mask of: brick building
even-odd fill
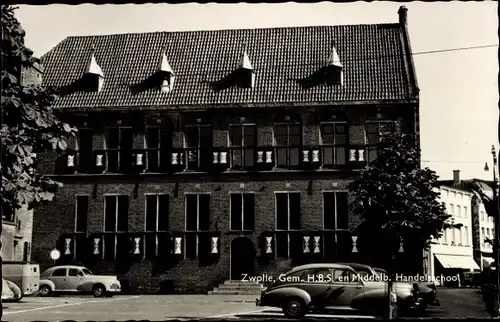
[[[66,38],[43,57],[44,84],[61,88],[64,94],[54,103],[65,118],[80,129],[78,139],[70,139],[68,153],[59,157],[49,154],[39,158],[39,168],[65,183],[53,203],[35,211],[33,259],[50,266],[49,251],[57,246],[62,252],[60,263],[82,263],[97,272],[117,274],[134,289],[156,292],[172,288],[181,292],[207,291],[215,284],[228,279],[238,279],[244,274],[276,273],[296,264],[316,260],[348,260],[353,258],[352,232],[361,220],[349,214],[347,185],[361,168],[377,155],[378,133],[384,129],[419,134],[418,93],[406,22],[406,7],[399,10],[399,22],[382,24],[154,33],[75,37]]]

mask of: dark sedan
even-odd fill
[[[294,268],[287,273],[278,276],[273,284],[262,292],[261,297],[255,301],[257,306],[268,306],[281,308],[286,317],[299,318],[311,311],[316,312],[347,310],[380,316],[386,316],[389,308],[388,302],[387,283],[379,281],[365,281],[359,278],[355,270],[349,266],[329,263],[319,263],[299,266]],[[398,316],[412,313],[419,310],[421,300],[417,290],[410,285],[405,284],[395,290],[395,315]]]

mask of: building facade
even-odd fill
[[[488,215],[483,199],[493,200],[494,196],[492,187],[494,183],[478,179],[460,180],[460,170],[454,170],[454,180],[440,181],[442,186],[452,187],[454,190],[467,192],[471,195],[470,199],[470,208],[472,224],[472,238],[473,256],[480,270],[488,269],[494,261],[492,241],[495,235],[494,218]]]
[[[360,169],[377,156],[378,134],[387,130],[419,135],[418,90],[407,31],[406,7],[399,10],[399,22],[391,24],[156,33],[79,37],[69,37],[44,56],[44,84],[60,88],[63,94],[55,103],[63,118],[79,128],[78,138],[70,138],[65,155],[46,154],[39,157],[39,169],[63,182],[54,202],[35,211],[33,258],[45,267],[52,264],[49,254],[52,249],[59,248],[63,257],[57,263],[81,263],[98,273],[116,273],[131,290],[142,289],[148,292],[205,292],[227,279],[241,279],[242,274],[275,274],[297,264],[314,261],[350,260],[354,259],[352,233],[361,220],[349,212],[348,186]]]
[[[2,212],[3,219],[2,224],[1,244],[0,255],[3,261],[31,261],[31,251],[33,216],[33,210],[29,210],[25,207],[13,211],[4,208]]]
[[[463,225],[459,228],[449,228],[444,231],[441,238],[434,240],[430,248],[427,252],[427,257],[425,263],[427,274],[434,277],[460,275],[464,272],[469,271],[479,270],[480,268],[474,260],[473,251],[474,232],[473,225],[473,220],[472,200],[474,195],[472,192],[461,189],[455,185],[442,185],[439,187],[440,197],[440,201],[447,211],[451,218],[452,223]],[[459,174],[459,170],[454,170],[454,184],[459,184],[460,180]],[[436,282],[442,282],[438,278]]]

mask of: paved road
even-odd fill
[[[248,319],[257,320],[267,318],[282,318],[283,316],[279,310],[268,308],[255,308],[255,296],[219,296],[197,295],[155,295],[127,296],[123,295],[110,298],[95,298],[87,296],[52,297],[48,298],[30,297],[24,298],[21,303],[4,303],[4,321],[23,321],[43,320],[47,321],[68,320],[154,320],[177,319],[183,320],[206,318]],[[480,295],[471,289],[438,289],[438,296],[443,304],[439,307],[430,307],[427,317],[489,317],[484,311],[484,305]],[[346,314],[338,317],[361,318],[371,318],[367,316]],[[333,315],[318,314],[309,317],[329,319]]]
[[[485,318],[489,317],[485,310],[485,305],[482,299],[482,294],[477,293],[476,289],[466,288],[439,288],[437,293],[442,306],[436,307],[429,307],[427,316],[440,317],[462,317]]]

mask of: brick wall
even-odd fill
[[[309,184],[309,179],[297,178],[292,177],[288,180],[247,180],[250,178],[237,178],[232,182],[211,181],[179,182],[177,198],[174,193],[175,183],[156,179],[138,185],[137,197],[134,197],[134,184],[106,182],[97,185],[96,198],[92,198],[94,184],[66,183],[53,203],[36,210],[33,255],[33,259],[40,262],[43,270],[52,264],[48,253],[57,246],[57,241],[61,234],[73,232],[76,194],[89,194],[89,233],[103,231],[104,194],[129,194],[129,232],[140,232],[144,230],[145,194],[157,192],[170,194],[170,231],[183,231],[185,226],[184,194],[190,192],[211,193],[210,213],[212,229],[227,232],[229,228],[229,192],[255,192],[255,232],[246,236],[253,241],[258,256],[260,252],[258,239],[262,231],[275,230],[274,191],[301,191],[302,228],[308,230],[322,230],[322,190],[345,190],[348,181],[336,174],[328,178],[313,181],[311,196],[306,192]],[[146,260],[134,263],[119,277],[129,281],[133,289],[141,288],[148,292],[157,292],[160,286],[160,281],[173,280],[177,292],[206,292],[215,285],[229,278],[229,247],[233,239],[240,236],[223,233],[221,239],[221,255],[217,264],[201,268],[196,260],[182,260],[172,269],[158,271],[154,263]],[[256,260],[255,273],[274,273],[287,270],[291,262],[284,260],[275,260],[260,265]],[[113,273],[115,269],[113,262],[102,261],[90,268],[97,273]],[[349,220],[349,229],[353,230],[359,223],[359,218],[351,216]]]

